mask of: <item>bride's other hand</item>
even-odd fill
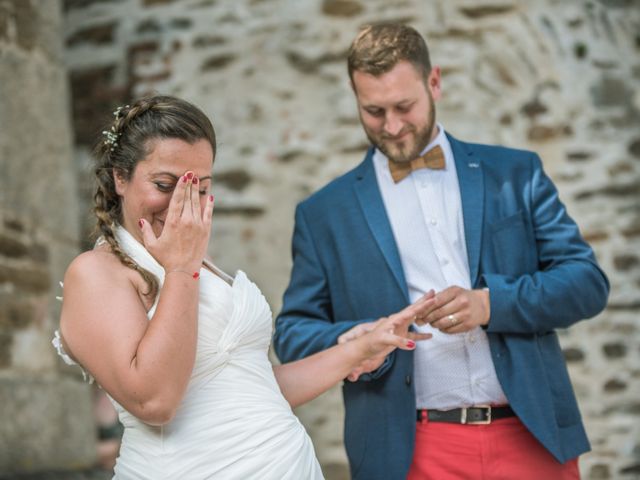
[[[142,218],[139,223],[142,233],[144,246],[163,267],[166,271],[179,270],[198,272],[205,256],[211,230],[212,214],[214,201],[212,195],[208,195],[203,206],[201,205],[199,187],[199,178],[190,170],[177,180],[169,206],[162,231],[157,238],[150,224]]]
[[[373,371],[381,366],[386,356],[396,348],[407,350],[414,350],[416,342],[432,338],[431,334],[409,331],[410,326],[427,311],[432,307],[434,292],[430,291],[413,304],[398,312],[387,317],[383,317],[374,322],[369,322],[358,325],[345,333],[338,339],[338,343],[345,343],[349,341],[356,341],[362,343],[363,361],[346,377],[350,381],[356,381],[362,374]]]
[[[429,292],[415,303],[388,317],[384,317],[372,322],[358,325],[341,336],[338,342],[343,343],[350,341],[362,342],[363,360],[346,378],[353,383],[364,373],[369,373],[380,367],[387,355],[397,348],[404,350],[413,350],[416,346],[416,342],[429,339],[432,335],[428,333],[411,332],[409,328],[429,306],[433,299],[433,292]]]
[[[431,291],[413,304],[392,315],[378,319],[344,337],[339,344],[296,361],[274,366],[274,370],[278,384],[284,396],[292,407],[306,403],[345,379],[355,381],[361,374],[378,368],[388,354],[397,348],[405,350],[414,350],[416,342],[428,339],[432,335],[409,331],[411,325],[429,312],[435,292]]]
[[[379,320],[368,322],[363,322],[350,329],[338,337],[337,342],[338,344],[342,344],[356,339],[367,333],[368,333],[374,330],[378,322],[383,319],[377,319]]]
[[[406,311],[410,311],[414,313],[415,317],[415,323],[418,325],[423,325],[427,316],[435,307],[435,290],[430,290],[414,303],[398,313],[402,313]],[[348,330],[337,338],[337,343],[340,344],[354,340],[365,334],[370,332],[375,329],[379,322],[383,321],[386,317],[381,318],[370,322],[363,322]]]

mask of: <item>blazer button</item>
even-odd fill
[[[405,378],[405,382],[407,386],[410,386],[411,384],[412,378],[411,380],[411,375],[406,375]]]

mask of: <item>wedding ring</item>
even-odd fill
[[[454,325],[458,322],[453,314],[451,314],[447,316],[447,317],[451,325]]]

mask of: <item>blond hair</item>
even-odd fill
[[[414,28],[402,24],[392,23],[369,24],[362,27],[350,47],[348,55],[348,69],[349,77],[353,82],[353,72],[360,71],[376,76],[381,75],[389,71],[401,61],[407,61],[412,64],[417,71],[423,73],[425,80],[431,71],[431,66],[428,48],[424,39]]]

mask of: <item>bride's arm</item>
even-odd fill
[[[432,303],[424,297],[419,301],[388,317],[380,319],[372,331],[345,343],[339,344],[300,360],[289,363],[274,366],[274,372],[282,393],[292,407],[306,403],[329,389],[344,379],[365,360],[386,355],[396,348],[411,350],[415,348],[415,340],[429,339],[431,335],[408,332],[409,327]]]
[[[101,387],[128,411],[146,423],[159,425],[166,423],[172,418],[185,390],[194,364],[197,329],[198,282],[187,276],[178,274],[167,275],[160,292],[159,302],[154,316],[149,320],[135,285],[137,273],[121,265],[113,254],[102,252],[88,252],[75,259],[65,274],[63,302],[60,325],[65,347],[78,363],[91,373]]]
[[[211,228],[212,198],[202,208],[198,195],[190,195],[191,182],[178,182],[170,201],[165,226],[157,239],[147,221],[141,224],[145,247],[166,271],[164,282],[159,292],[158,305],[150,320],[140,294],[147,287],[135,271],[122,265],[116,255],[107,250],[87,252],[74,259],[65,276],[63,302],[60,325],[63,338],[68,351],[118,403],[142,421],[152,424],[164,424],[171,420],[186,390],[195,359],[199,289],[199,282],[188,273],[199,270],[205,254]],[[190,202],[190,208],[182,208]]]

